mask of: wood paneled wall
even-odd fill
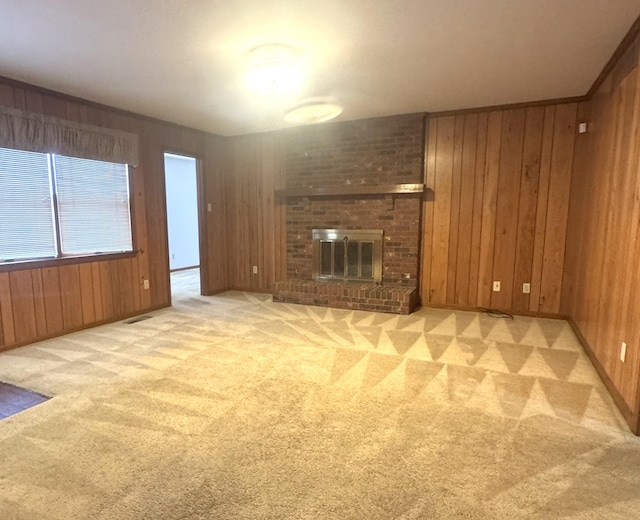
[[[627,407],[625,414],[636,430],[640,409],[639,381],[640,375],[640,328],[637,323],[640,312],[640,167],[640,82],[639,51],[640,41],[636,40],[621,57],[591,100],[580,105],[579,120],[589,123],[589,132],[578,137],[572,189],[567,244],[567,253],[562,292],[562,312],[570,316],[592,351],[596,360]],[[619,359],[622,340],[628,344],[626,362]]]
[[[222,159],[222,140],[214,136],[87,103],[43,90],[6,80],[0,80],[0,105],[22,109],[66,119],[138,133],[140,138],[140,164],[131,170],[133,209],[132,219],[138,253],[132,258],[0,272],[0,350],[131,315],[169,305],[170,301],[163,158],[164,151],[178,151],[196,156],[201,159],[205,199],[212,203],[213,212],[207,214],[203,227],[206,238],[207,274],[205,291],[211,292],[228,287],[226,258],[225,203],[224,171]],[[150,290],[143,289],[143,279],[150,279]]]
[[[231,288],[258,291],[271,291],[274,281],[286,279],[286,238],[285,203],[274,198],[274,190],[284,187],[283,133],[274,132],[226,139],[226,159],[228,219],[227,226],[227,239],[229,246],[229,284]],[[253,266],[257,266],[259,273],[253,274]]]
[[[426,185],[434,191],[433,201],[424,203],[421,293],[423,303],[467,307],[489,307],[514,312],[559,313],[567,218],[576,125],[576,103],[562,104],[433,117],[428,120],[426,155]],[[501,292],[492,292],[493,281],[501,281]],[[531,283],[531,294],[523,294],[523,283]]]
[[[640,184],[640,112],[639,41],[635,41],[617,60],[592,99],[585,102],[518,107],[433,116],[427,120],[425,182],[435,195],[424,203],[420,283],[423,304],[465,307],[491,307],[519,313],[568,314],[593,352],[595,362],[616,395],[629,422],[637,430],[640,413],[640,329],[636,323],[640,308]],[[134,257],[0,272],[0,350],[168,305],[170,301],[163,164],[163,151],[191,154],[200,159],[204,200],[213,210],[203,214],[207,294],[231,288],[270,292],[274,282],[286,278],[286,205],[274,197],[274,189],[284,188],[286,131],[226,139],[84,102],[0,78],[0,104],[140,134],[140,165],[132,171],[133,220],[138,250]],[[576,121],[590,121],[589,134],[576,135]],[[618,359],[621,340],[629,345],[625,364]],[[501,292],[492,292],[492,281],[501,281]],[[531,294],[522,293],[522,283],[531,283]],[[144,278],[150,278],[150,291],[142,288]]]

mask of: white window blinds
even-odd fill
[[[0,264],[9,262],[74,256],[129,252],[133,250],[130,208],[128,165],[124,164],[4,148],[0,148]]]
[[[132,244],[127,165],[121,164],[53,155],[60,234],[60,242],[63,255],[71,255],[124,252],[132,250]]]
[[[51,182],[48,155],[39,153],[0,148],[0,262],[15,261],[27,259],[55,257],[57,253],[54,226]]]

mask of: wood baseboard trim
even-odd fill
[[[634,413],[629,407],[609,376],[599,361],[590,345],[573,319],[569,316],[567,320],[590,360],[607,389],[631,430],[636,435],[640,435],[639,415]]]
[[[104,325],[120,321],[137,316],[169,307],[168,303],[162,305],[156,306],[106,319],[91,323],[58,332],[37,337],[30,340],[20,342],[7,345],[0,346],[0,352],[8,351],[17,348],[33,344],[42,341],[59,337]]]
[[[232,290],[226,287],[224,288],[219,288],[208,291],[204,296],[212,296],[220,294],[226,292],[230,290]]]
[[[547,319],[556,319],[567,320],[567,317],[561,314],[525,311],[495,309],[499,312],[505,312],[517,316],[522,316]],[[480,307],[463,306],[446,304],[422,303],[421,307],[427,308],[442,309],[455,310],[471,312],[481,312]]]
[[[225,288],[219,288],[208,292],[205,296],[212,296],[220,294],[225,292],[232,291],[253,293],[264,294],[273,294],[273,291],[269,289],[245,288],[235,287],[227,287]]]
[[[251,293],[268,294],[273,294],[273,291],[269,289],[251,288],[246,288],[232,287],[226,290],[230,291],[247,292]]]

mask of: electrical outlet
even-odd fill
[[[530,294],[530,283],[523,283],[523,293],[526,294]]]
[[[253,266],[252,272],[254,273],[252,274],[258,274],[258,266]]]
[[[500,292],[500,281],[494,281],[493,284],[493,292]]]
[[[625,363],[627,346],[626,342],[622,342],[621,344],[620,355],[620,360]]]
[[[144,279],[143,282],[143,287],[145,290],[149,290],[150,286],[150,282],[149,279]]]
[[[213,204],[209,203],[208,202],[207,207],[208,212],[212,212],[212,205]]]
[[[175,258],[175,254],[171,254],[171,259],[174,260]]]

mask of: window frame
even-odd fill
[[[58,195],[55,183],[55,174],[52,170],[54,161],[53,155],[65,155],[47,152],[50,169],[50,181],[52,185],[52,209],[55,232],[55,238],[57,253],[57,257],[33,258],[0,262],[0,273],[23,270],[45,268],[94,262],[109,261],[136,257],[138,253],[135,220],[135,194],[133,188],[133,177],[136,171],[136,167],[130,164],[118,163],[125,164],[127,171],[127,186],[129,197],[128,201],[131,236],[131,251],[107,253],[95,253],[66,255],[62,254],[58,205],[57,199]]]

